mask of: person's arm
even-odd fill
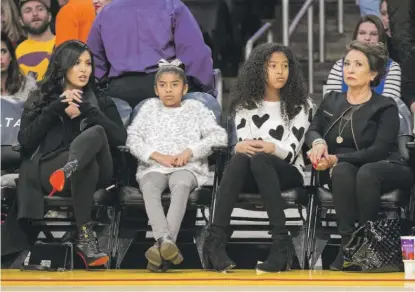
[[[207,92],[211,92],[213,89],[213,63],[211,51],[209,48],[204,42],[203,36],[198,24],[188,8],[183,3],[179,2],[179,4],[175,7],[173,28],[174,34],[174,43],[176,51],[176,57],[180,59],[185,65],[187,75],[195,78],[205,87]]]
[[[414,67],[415,61],[415,45],[410,52],[408,56],[407,60],[402,66],[402,99],[411,110],[412,113],[415,113],[415,65]]]
[[[338,158],[338,162],[348,162],[357,165],[362,165],[367,163],[376,162],[386,158],[396,143],[399,130],[399,114],[396,104],[386,108],[380,113],[379,119],[377,122],[377,132],[373,143],[369,147],[352,152],[349,153],[336,155]]]
[[[101,125],[105,129],[108,140],[109,145],[114,147],[124,145],[126,141],[127,137],[127,133],[125,129],[118,111],[114,103],[111,98],[105,96],[101,96],[98,100],[100,104],[100,108],[93,106],[89,103],[80,103],[80,109],[81,113],[85,116],[86,124]]]
[[[134,156],[139,160],[147,164],[151,158],[151,156],[155,150],[150,148],[146,142],[145,144],[145,132],[149,130],[148,128],[144,126],[146,121],[151,117],[154,110],[156,103],[151,99],[146,101],[139,110],[131,125],[128,127],[127,132],[128,135],[126,144],[130,149],[130,153]]]
[[[78,20],[76,16],[76,12],[71,6],[65,5],[67,6],[62,7],[57,16],[56,21],[56,37],[55,46],[57,47],[66,41],[71,40],[78,40],[79,36],[79,24]]]
[[[305,135],[310,125],[309,116],[312,116],[312,104],[309,100],[309,108],[307,111],[303,108],[294,118],[289,125],[290,129],[286,129],[284,126],[285,131],[289,131],[289,134],[281,141],[273,139],[272,142],[275,146],[275,150],[273,154],[289,163],[293,163],[298,154],[301,150],[302,146],[304,142]]]
[[[316,112],[316,113],[312,119],[308,130],[305,136],[305,142],[311,149],[313,146],[313,142],[319,139],[323,139],[323,132],[325,127],[332,115],[332,111],[328,109],[328,105],[331,99],[335,98],[335,92],[328,92],[325,96],[322,102]]]
[[[393,48],[398,51],[399,59],[401,63],[399,64],[402,66],[408,62],[406,60],[411,49],[415,44],[415,4],[413,0],[387,0],[388,13],[389,17],[392,42]]]
[[[329,73],[328,78],[326,84],[326,90],[328,91],[332,91],[341,92],[342,90],[343,77],[342,68],[342,60],[338,60],[333,66]]]
[[[95,20],[89,34],[87,44],[92,53],[94,58],[95,70],[95,76],[100,82],[107,76],[109,69],[109,64],[106,55],[104,44],[101,37],[101,25],[103,14],[104,13],[100,13]]]
[[[25,152],[30,152],[35,150],[40,144],[42,140],[52,126],[59,122],[59,115],[63,113],[68,104],[62,102],[58,99],[43,107],[39,107],[33,108],[33,98],[29,98],[25,104],[21,119],[20,129],[18,135],[18,141]]]
[[[401,69],[398,63],[394,62],[392,62],[391,66],[390,66],[387,74],[385,77],[385,82],[383,91],[382,95],[386,96],[391,97],[395,100],[402,98],[401,97]]]
[[[218,124],[212,112],[208,110],[205,106],[200,103],[196,105],[191,107],[191,110],[197,111],[198,120],[199,126],[201,133],[201,140],[187,147],[192,151],[193,159],[201,159],[207,157],[211,152],[212,147],[217,146],[226,146],[228,140],[226,131]]]

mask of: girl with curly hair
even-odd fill
[[[310,123],[312,105],[305,87],[298,62],[289,48],[279,44],[272,43],[258,46],[244,66],[232,93],[231,112],[234,117],[236,128],[237,143],[235,149],[236,154],[232,157],[225,171],[219,188],[213,216],[213,221],[205,246],[205,255],[215,270],[224,271],[234,267],[235,263],[227,256],[225,248],[228,235],[227,230],[230,222],[231,214],[240,192],[259,192],[264,202],[273,229],[272,233],[273,243],[267,260],[263,263],[257,265],[256,269],[269,272],[290,270],[292,260],[292,249],[291,238],[285,225],[284,202],[281,196],[282,191],[303,185],[304,171],[304,163],[301,151],[305,133]]]

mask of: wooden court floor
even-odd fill
[[[365,274],[322,271],[301,271],[297,270],[280,273],[269,273],[258,275],[252,270],[236,270],[225,274],[196,270],[175,270],[165,273],[150,273],[144,270],[77,271],[67,272],[46,272],[10,270],[1,270],[1,281],[2,291],[118,291],[227,291],[347,291],[415,291],[415,280],[404,280],[404,273],[372,274]]]

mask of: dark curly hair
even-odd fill
[[[287,124],[301,111],[302,107],[307,111],[309,106],[308,101],[308,92],[304,84],[303,78],[299,63],[289,47],[276,43],[266,43],[255,48],[239,74],[237,81],[231,93],[230,113],[233,115],[240,109],[253,109],[258,107],[265,97],[267,82],[267,65],[273,53],[278,52],[284,53],[288,60],[289,64],[289,76],[287,82],[280,92],[281,104],[281,110],[284,120]]]

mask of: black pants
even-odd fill
[[[49,193],[52,189],[49,180],[50,175],[55,171],[63,166],[69,161],[78,160],[78,167],[75,173],[73,173],[70,179],[70,183],[65,183],[65,187],[62,193],[71,193],[73,200],[73,205],[76,221],[78,226],[82,225],[91,221],[91,212],[93,201],[93,196],[96,190],[100,188],[109,186],[113,172],[113,163],[105,131],[103,127],[96,125],[84,131],[75,138],[70,146],[69,151],[63,152],[50,160],[42,161],[40,165],[40,173],[42,188]]]
[[[400,164],[383,161],[373,163],[369,163],[359,167],[349,163],[342,162],[337,164],[333,169],[331,181],[331,186],[333,193],[334,203],[336,214],[339,234],[344,235],[351,234],[355,229],[355,221],[358,217],[360,225],[377,219],[380,206],[381,194],[396,189],[409,190],[413,183],[413,175],[410,168]]]
[[[130,74],[115,78],[111,79],[108,85],[108,95],[112,97],[121,99],[129,103],[129,105],[133,108],[142,101],[148,98],[154,97],[156,96],[154,86],[155,73],[151,73],[147,74],[143,73],[137,73],[133,74]]]
[[[240,193],[242,192],[259,192],[262,198],[272,226],[279,234],[288,232],[285,225],[284,202],[281,196],[281,191],[287,189],[303,185],[303,178],[299,171],[293,166],[272,154],[259,153],[254,156],[250,157],[244,154],[237,154],[233,156],[227,166],[219,188],[213,216],[213,224],[223,227],[229,226],[232,211]]]

